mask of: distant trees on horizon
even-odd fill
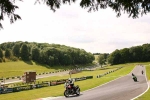
[[[5,61],[5,58],[15,61],[19,59],[26,61],[32,60],[42,64],[46,64],[51,66],[58,65],[68,65],[85,64],[92,63],[95,58],[94,58],[93,54],[85,51],[85,50],[77,48],[67,46],[63,45],[55,44],[42,43],[30,42],[25,42],[19,41],[17,42],[8,42],[0,44],[0,59]]]
[[[135,46],[128,48],[124,48],[119,50],[117,49],[110,54],[108,58],[108,62],[113,65],[118,64],[126,63],[135,62],[145,62],[150,61],[150,44],[146,43],[148,44],[144,44],[140,46]]]
[[[82,49],[76,48],[58,44],[39,43],[33,42],[25,42],[20,41],[16,42],[8,42],[0,44],[0,62],[5,62],[5,59],[8,59],[13,61],[22,60],[27,61],[32,60],[39,63],[44,64],[51,65],[49,66],[60,65],[68,65],[85,64],[92,63],[95,58],[94,59],[94,55],[99,55],[98,60],[99,64],[102,65],[106,63],[107,62],[112,65],[125,63],[136,62],[145,62],[150,61],[150,44],[144,44],[140,46],[135,46],[128,48],[124,48],[119,50],[117,49],[111,53],[93,53],[93,54]]]

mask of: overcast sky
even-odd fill
[[[79,5],[78,3],[73,4],[69,5],[64,5],[54,13],[53,11],[49,10],[49,8],[43,4],[39,5],[39,4],[34,5],[34,0],[24,0],[24,2],[19,2],[15,3],[19,6],[19,9],[15,11],[18,14],[22,17],[22,20],[19,20],[13,24],[10,24],[8,19],[7,18],[2,22],[4,29],[0,31],[1,36],[0,43],[8,42],[23,41],[36,42],[41,43],[45,42],[48,43],[61,44],[74,47],[83,49],[87,51],[87,52],[96,53],[96,52],[101,53],[110,53],[114,51],[116,49],[121,49],[126,47],[128,48],[132,46],[142,45],[142,44],[146,43],[150,43],[150,14],[144,15],[142,18],[141,16],[137,19],[128,18],[128,14],[122,14],[122,16],[118,18],[116,17],[116,13],[110,9],[100,10],[97,12],[87,13],[88,9],[82,9]]]

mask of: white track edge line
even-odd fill
[[[86,90],[80,93],[86,92],[91,90],[102,86],[114,81],[121,78],[126,76],[130,74],[135,68],[136,66],[131,70],[131,72],[126,75],[122,76],[110,81],[103,84],[90,89]]]
[[[150,87],[148,82],[147,79],[146,72],[146,68],[145,70],[145,75],[148,87],[147,88],[144,92],[137,96],[131,99],[132,100],[133,100],[141,96],[146,93],[149,89],[149,87]],[[145,69],[145,66],[144,67]]]

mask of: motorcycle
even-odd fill
[[[141,73],[142,73],[143,76],[144,73],[143,69]]]
[[[69,97],[69,95],[75,95],[73,94],[80,95],[80,89],[78,85],[73,87],[70,86],[72,85],[65,85],[65,89],[66,88],[64,92],[64,95],[65,97]]]
[[[136,81],[137,83],[137,77],[136,76],[132,76],[132,77],[135,83]]]

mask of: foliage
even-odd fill
[[[117,48],[115,51],[111,53],[108,59],[109,63],[112,64],[112,65],[122,63],[120,62],[121,56],[120,52]]]
[[[106,60],[104,56],[105,55],[99,55],[98,61],[101,66],[101,68],[104,63],[105,65]]]
[[[12,51],[10,49],[6,49],[5,53],[5,57],[8,58],[10,58],[12,55]]]
[[[3,58],[4,54],[3,56],[3,51],[0,47],[0,58]]]
[[[18,61],[18,58],[15,56],[11,56],[10,60],[14,61]]]
[[[40,50],[37,48],[33,48],[32,51],[32,60],[37,61],[39,61],[40,55]]]
[[[14,56],[19,57],[20,55],[20,44],[19,43],[15,43],[15,44],[12,49],[13,53]]]
[[[29,53],[28,46],[25,44],[24,43],[21,47],[20,55],[21,55],[22,60],[26,60],[25,61],[29,60]]]
[[[110,8],[114,10],[117,14],[116,16],[118,17],[122,15],[121,14],[122,12],[126,12],[129,16],[129,17],[138,18],[139,14],[143,15],[144,14],[148,14],[146,13],[150,12],[150,5],[149,7],[150,1],[148,0],[81,0],[80,3],[80,7],[90,9],[87,11],[98,11],[98,9],[105,9],[109,7]],[[0,21],[3,20],[4,20],[4,15],[7,15],[10,20],[10,23],[14,23],[17,19],[21,19],[21,17],[17,14],[14,13],[17,8],[18,10],[18,6],[15,5],[15,1],[23,1],[21,0],[0,0],[0,10],[1,12],[0,17]],[[41,2],[50,8],[51,10],[56,11],[56,9],[61,8],[59,7],[63,4],[68,4],[66,3],[72,4],[70,3],[77,1],[75,0],[34,0],[36,1],[35,3],[39,2],[40,4]],[[0,24],[0,29],[3,28],[1,22]]]
[[[150,61],[150,44],[144,44],[141,46],[135,46],[130,48],[126,48],[119,50],[118,49],[111,53],[108,58],[109,63],[113,65],[116,64],[124,63],[135,62],[143,62]]]
[[[3,61],[2,57],[1,59],[0,57],[0,63],[4,62]]]
[[[93,54],[90,53],[85,51],[86,50],[70,47],[64,45],[54,44],[43,43],[29,42],[23,42],[20,41],[16,42],[8,42],[0,44],[0,48],[1,46],[6,53],[7,48],[8,49],[13,52],[12,54],[12,58],[8,58],[11,59],[14,61],[18,60],[16,58],[16,57],[23,60],[27,61],[28,60],[32,60],[38,63],[42,64],[46,64],[50,66],[61,65],[63,66],[68,65],[88,64],[93,62],[94,58]]]

